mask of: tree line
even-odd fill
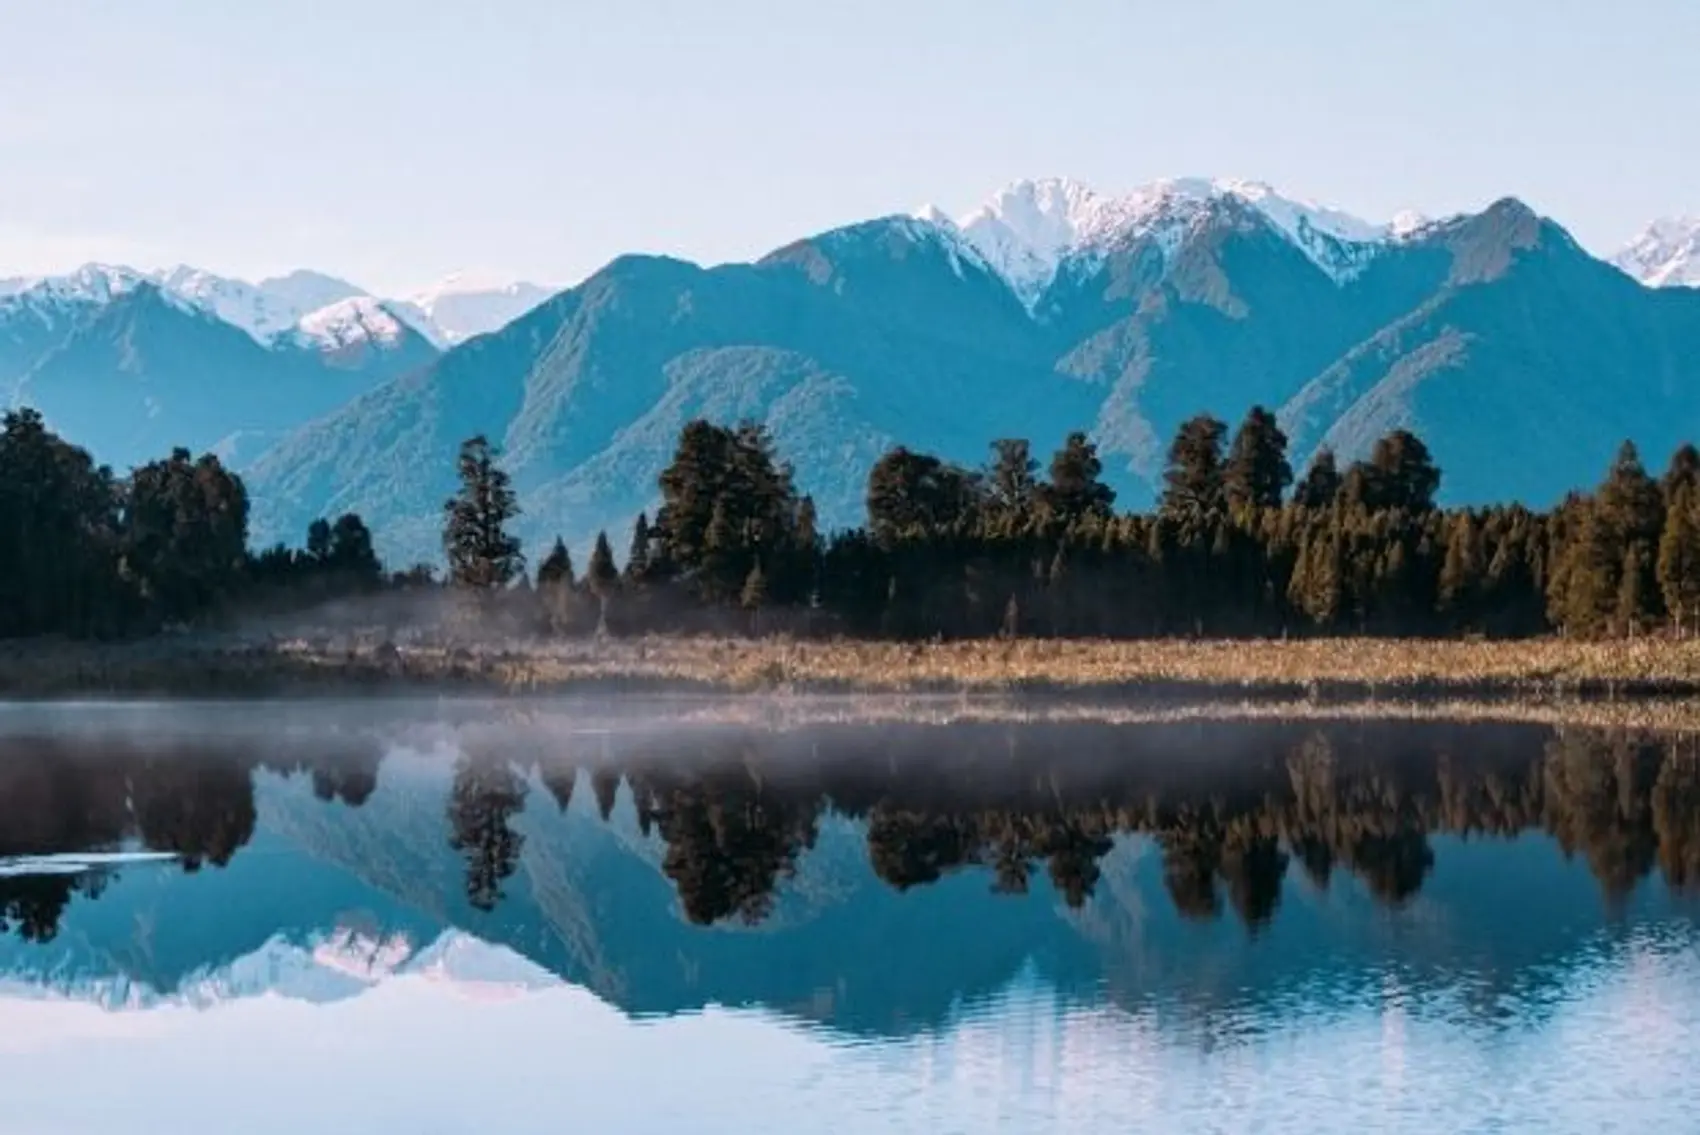
[[[519,582],[518,604],[536,607],[535,624],[555,633],[729,630],[870,637],[1395,635],[1520,637],[1552,632],[1581,636],[1690,633],[1700,624],[1700,451],[1684,444],[1656,480],[1626,440],[1595,491],[1574,493],[1548,512],[1516,504],[1446,509],[1435,503],[1442,473],[1419,436],[1397,429],[1344,469],[1325,448],[1296,480],[1275,415],[1255,406],[1236,429],[1206,414],[1182,423],[1168,450],[1160,500],[1149,512],[1118,512],[1096,445],[1083,432],[1070,434],[1042,471],[1026,439],[998,439],[979,470],[899,446],[884,454],[867,475],[865,524],[828,535],[762,426],[689,422],[659,483],[660,510],[637,517],[623,564],[617,565],[607,532],[600,533],[582,579],[559,539],[531,580],[505,527],[519,507],[485,440],[474,438],[462,455],[463,490],[449,511],[450,582],[479,589]]]
[[[873,878],[900,891],[924,887],[959,871],[977,871],[998,894],[1025,895],[1041,878],[1068,906],[1083,906],[1097,891],[1104,858],[1122,838],[1150,839],[1161,857],[1163,886],[1180,916],[1203,921],[1230,913],[1254,932],[1273,920],[1292,876],[1324,889],[1345,875],[1382,903],[1397,907],[1419,893],[1434,867],[1433,835],[1504,839],[1535,831],[1586,862],[1609,906],[1620,904],[1655,870],[1678,893],[1700,891],[1700,751],[1693,738],[1506,725],[1388,722],[1329,726],[1259,723],[1128,728],[1091,724],[1023,728],[903,726],[873,733],[861,727],[776,735],[727,730],[647,742],[616,758],[549,750],[463,753],[453,766],[442,816],[445,844],[462,861],[466,910],[493,911],[519,868],[526,838],[514,825],[539,787],[561,811],[578,799],[606,823],[621,806],[662,843],[662,866],[689,921],[760,923],[769,917],[829,816],[847,817],[860,828]],[[192,745],[169,750],[44,738],[9,741],[0,764],[0,856],[77,852],[129,843],[180,855],[184,871],[223,867],[252,839],[256,823],[252,776],[257,769],[309,776],[319,800],[361,808],[377,786],[384,748],[361,740],[246,756]],[[0,930],[48,942],[73,898],[97,899],[106,875],[0,877]]]
[[[1419,436],[1396,429],[1343,469],[1326,449],[1296,478],[1275,415],[1254,406],[1235,430],[1207,414],[1182,423],[1168,449],[1161,496],[1150,511],[1118,511],[1095,443],[1073,432],[1042,469],[1028,439],[996,439],[980,469],[903,447],[892,448],[868,471],[864,524],[828,533],[762,425],[689,422],[657,484],[660,508],[637,518],[621,557],[602,531],[581,572],[560,538],[532,566],[513,530],[521,504],[496,448],[478,436],[457,454],[458,490],[443,506],[444,579],[429,564],[387,572],[357,514],[313,521],[300,548],[248,549],[246,488],[215,456],[176,451],[121,478],[51,432],[33,410],[12,411],[0,422],[0,636],[116,636],[399,589],[447,589],[512,633],[556,635],[708,631],[868,637],[1397,635],[1478,636],[1688,634],[1700,625],[1700,451],[1684,444],[1656,479],[1626,441],[1597,487],[1540,512],[1519,504],[1444,509],[1435,503],[1442,473]]]

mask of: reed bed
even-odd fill
[[[230,638],[181,638],[99,646],[62,642],[16,642],[0,647],[0,696],[198,696],[464,690],[491,693],[615,691],[1093,695],[1149,702],[1382,702],[1625,700],[1700,697],[1700,640],[1639,639],[1599,642],[1547,639],[1514,642],[1348,639],[1201,641],[988,640],[924,643],[663,637],[493,644],[409,643],[344,635],[256,642]]]

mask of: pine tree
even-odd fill
[[[1626,552],[1621,574],[1616,610],[1616,624],[1626,633],[1632,635],[1646,626],[1652,614],[1653,596],[1648,579],[1650,566],[1642,543],[1636,541]]]
[[[1275,415],[1261,406],[1254,406],[1240,426],[1233,439],[1223,472],[1223,486],[1227,503],[1233,510],[1278,508],[1293,475],[1286,453],[1288,439],[1278,426]]]
[[[1293,503],[1299,507],[1311,509],[1323,509],[1332,506],[1341,489],[1341,477],[1338,471],[1335,455],[1331,449],[1325,448],[1319,450],[1295,492]]]
[[[1440,483],[1440,474],[1425,444],[1411,432],[1402,429],[1393,431],[1376,442],[1366,469],[1369,475],[1370,491],[1366,503],[1371,510],[1402,509],[1411,512],[1426,511],[1434,507],[1433,497]]]
[[[605,530],[598,533],[586,571],[585,582],[591,593],[600,599],[606,600],[613,595],[618,586],[620,576],[614,560],[609,540]]]
[[[1438,582],[1439,609],[1457,624],[1467,623],[1472,616],[1476,598],[1483,584],[1482,551],[1480,533],[1474,516],[1466,510],[1457,515],[1451,523],[1446,552]]]
[[[634,522],[628,555],[625,567],[625,576],[628,582],[635,586],[641,584],[648,575],[650,568],[651,529],[646,514],[641,511]]]
[[[1580,635],[1596,634],[1607,626],[1620,604],[1624,550],[1613,528],[1595,502],[1579,505],[1576,529],[1566,545],[1560,572],[1555,580],[1557,594],[1552,616],[1567,632]]]
[[[605,530],[599,530],[587,568],[585,578],[586,587],[598,601],[598,612],[597,635],[604,636],[608,633],[607,614],[610,602],[618,587],[619,574]]]
[[[548,555],[539,567],[537,573],[537,585],[540,590],[561,586],[572,588],[576,582],[570,553],[562,539],[558,535]]]
[[[1680,634],[1692,633],[1700,621],[1700,517],[1696,517],[1696,506],[1700,499],[1700,485],[1680,482],[1673,486],[1660,544],[1657,571],[1661,594],[1665,605]]]
[[[1224,423],[1207,414],[1201,414],[1183,423],[1170,446],[1161,509],[1164,514],[1175,517],[1202,516],[1221,508],[1224,503],[1222,443],[1228,429]]]
[[[1684,443],[1673,454],[1667,469],[1660,482],[1661,494],[1667,502],[1672,501],[1680,490],[1686,488],[1700,491],[1700,452],[1692,443]]]
[[[987,477],[992,512],[1005,533],[1020,530],[1030,522],[1038,494],[1037,463],[1032,456],[1028,439],[1004,438],[992,442],[993,457]]]
[[[1048,483],[1038,489],[1050,517],[1065,528],[1088,517],[1103,519],[1109,515],[1115,499],[1115,491],[1101,481],[1102,465],[1096,446],[1084,432],[1076,431],[1068,435],[1063,447],[1054,454],[1050,467]]]
[[[507,532],[507,525],[521,513],[507,473],[497,465],[497,453],[481,434],[463,442],[457,463],[461,490],[444,504],[445,524],[442,541],[449,564],[449,582],[456,587],[488,591],[503,588],[525,569],[519,540]]]
[[[537,571],[537,594],[550,629],[559,634],[570,629],[574,605],[574,589],[576,585],[570,553],[561,538],[557,537],[553,547]]]

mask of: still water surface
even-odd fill
[[[467,714],[231,708],[176,711],[0,710],[0,1132],[562,1131],[1693,1131],[1700,1102],[1691,1067],[1700,1037],[1700,751],[1693,739],[1502,725],[1220,722],[1130,726],[981,724],[633,725],[587,730],[572,711]]]

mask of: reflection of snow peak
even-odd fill
[[[389,981],[422,981],[474,1001],[510,1000],[530,991],[560,984],[557,978],[514,952],[452,929],[421,950],[401,934],[380,938],[340,927],[303,945],[278,935],[257,950],[224,966],[188,975],[174,992],[163,993],[121,974],[88,977],[18,973],[0,976],[0,996],[91,1002],[112,1011],[147,1009],[167,1005],[209,1008],[235,1000],[268,996],[324,1004],[350,999]]]
[[[0,858],[0,877],[19,877],[39,875],[76,875],[103,868],[113,868],[137,864],[173,861],[178,857],[171,852],[116,852],[112,853],[86,853]]]

